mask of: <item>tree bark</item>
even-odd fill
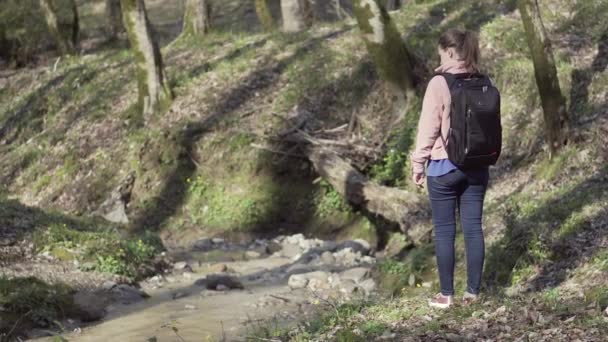
[[[261,25],[265,31],[271,31],[275,29],[275,23],[268,5],[269,0],[255,0],[255,7],[256,13]]]
[[[399,224],[401,228],[414,243],[420,243],[428,240],[430,233],[430,227],[421,223],[421,218],[428,218],[429,209],[427,199],[420,195],[395,188],[383,186],[371,181],[334,152],[320,147],[310,147],[304,152],[318,173],[333,186],[335,190],[343,196],[346,200],[355,205],[364,208],[371,213],[379,215],[388,220]]]
[[[162,58],[158,44],[153,38],[150,24],[148,20],[145,5],[143,0],[121,0],[124,24],[135,60],[136,64],[136,74],[139,92],[138,103],[145,119],[149,119],[153,115],[162,111],[167,108],[172,96],[170,90],[166,82]]]
[[[543,24],[538,5],[537,0],[518,0],[518,5],[521,15],[529,48],[533,62],[536,81],[542,103],[546,137],[552,157],[566,142],[566,133],[568,122],[568,117],[566,109],[565,99],[561,92],[551,44]]]
[[[57,13],[53,5],[51,0],[40,0],[40,6],[44,14],[47,25],[49,29],[50,33],[54,40],[59,50],[63,54],[70,54],[74,53],[74,46],[61,32],[57,15]]]
[[[70,7],[71,5],[72,15],[72,30],[71,41],[73,46],[77,48],[78,45],[80,30],[79,15],[76,0],[71,0]]]
[[[312,25],[312,9],[309,0],[281,0],[281,9],[283,21],[283,30],[286,32],[299,32]]]
[[[353,0],[354,12],[357,22],[370,55],[379,72],[380,76],[387,81],[397,87],[400,92],[408,99],[413,98],[415,91],[415,87],[410,55],[407,50],[406,46],[385,8],[379,2],[379,0]]]
[[[387,11],[394,11],[400,9],[401,5],[401,1],[399,0],[384,0],[384,5]]]
[[[209,2],[206,0],[187,0],[184,16],[182,35],[204,35],[210,30],[210,20],[211,8]]]
[[[118,35],[124,30],[122,22],[122,13],[120,0],[105,0],[105,13],[107,24],[107,33],[109,40],[114,40],[118,39]]]

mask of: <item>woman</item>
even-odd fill
[[[475,301],[478,297],[484,260],[484,239],[482,229],[482,216],[483,202],[488,181],[488,167],[480,167],[461,170],[448,159],[446,149],[448,133],[450,128],[450,113],[451,97],[446,78],[438,74],[430,80],[424,97],[415,148],[411,158],[413,167],[413,180],[416,185],[422,186],[425,178],[425,165],[427,165],[426,174],[429,197],[431,202],[436,257],[440,280],[441,292],[432,298],[429,303],[432,307],[447,308],[453,304],[454,289],[453,280],[455,262],[454,247],[456,230],[455,211],[458,205],[464,234],[467,260],[467,289],[462,300],[466,304]],[[479,50],[477,38],[473,32],[450,29],[439,38],[438,48],[441,64],[435,71],[439,73],[461,74],[478,72]]]

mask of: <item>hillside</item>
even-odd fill
[[[201,237],[221,237],[237,243],[295,233],[327,239],[365,239],[388,257],[376,269],[381,288],[392,294],[406,288],[398,299],[377,298],[347,303],[327,303],[320,320],[293,329],[259,327],[260,338],[287,340],[371,340],[385,334],[397,340],[406,335],[415,340],[456,339],[453,333],[465,338],[538,340],[531,334],[550,328],[573,339],[598,340],[607,333],[602,312],[608,304],[608,163],[608,27],[604,18],[608,5],[605,1],[572,2],[563,0],[542,3],[543,17],[554,46],[560,84],[567,100],[572,132],[568,145],[551,160],[544,144],[540,101],[518,11],[511,1],[412,1],[391,15],[412,50],[434,67],[437,36],[448,27],[463,27],[480,31],[484,68],[501,91],[504,144],[502,159],[492,171],[484,218],[487,253],[484,284],[488,294],[484,304],[447,313],[428,312],[423,299],[436,287],[433,256],[428,246],[408,247],[394,227],[348,204],[315,171],[296,146],[271,138],[296,122],[335,139],[349,139],[386,150],[382,156],[354,164],[378,183],[416,191],[410,183],[408,157],[415,123],[407,121],[396,128],[389,125],[400,113],[386,84],[381,81],[363,45],[354,19],[318,21],[308,32],[289,35],[278,32],[262,33],[251,6],[238,1],[223,1],[214,14],[215,29],[203,39],[177,38],[183,9],[163,1],[147,1],[151,19],[164,46],[162,52],[175,99],[168,111],[145,125],[135,109],[137,91],[130,51],[121,43],[106,45],[100,40],[102,1],[82,3],[83,51],[79,56],[56,58],[51,51],[23,69],[0,69],[0,166],[3,275],[20,275],[11,263],[25,255],[32,257],[44,251],[68,265],[77,259],[92,269],[71,287],[88,288],[117,274],[139,281],[165,268],[160,252],[186,250]],[[109,223],[101,219],[108,199],[116,189],[128,189],[124,200],[129,223]],[[457,260],[465,259],[462,234],[458,234]],[[53,285],[53,269],[40,278]],[[417,278],[412,289],[405,284],[412,273]],[[459,263],[460,281],[464,279],[464,267]],[[349,130],[330,131],[346,124]],[[14,284],[2,277],[8,288]]]

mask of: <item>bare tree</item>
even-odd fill
[[[109,40],[117,40],[119,33],[123,31],[122,15],[121,4],[120,0],[105,0],[105,13],[107,24],[107,32]]]
[[[275,27],[275,23],[269,8],[269,0],[255,0],[255,8],[257,16],[262,26],[265,31],[272,31]]]
[[[151,27],[147,17],[145,5],[143,0],[121,0],[124,23],[134,56],[136,67],[136,75],[138,83],[139,95],[138,99],[145,119],[149,119],[153,114],[158,113],[165,109],[172,97],[171,92],[166,82],[162,58],[158,44],[152,37]]]
[[[301,31],[312,24],[312,8],[309,0],[281,0],[281,9],[283,21],[283,30],[286,32],[297,32]]]
[[[542,21],[537,0],[518,0],[518,5],[521,15],[530,52],[533,60],[535,77],[543,108],[546,139],[549,145],[551,155],[554,155],[566,141],[566,133],[568,121],[565,99],[561,92],[551,44]]]
[[[40,0],[40,6],[43,12],[50,33],[56,44],[58,48],[62,54],[69,54],[74,53],[74,46],[72,42],[65,37],[61,32],[56,10],[53,5],[51,0]]]
[[[414,87],[413,70],[411,61],[412,57],[408,52],[405,44],[386,10],[378,0],[353,0],[354,12],[357,21],[368,50],[382,78],[394,85],[409,99],[413,97],[415,89]]]
[[[211,6],[208,0],[187,0],[184,16],[182,35],[204,35],[209,31],[210,25]]]

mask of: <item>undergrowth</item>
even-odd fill
[[[140,279],[156,272],[155,258],[163,249],[162,244],[158,237],[150,233],[145,233],[137,238],[125,238],[115,230],[79,231],[65,224],[53,224],[45,231],[38,231],[34,237],[37,252],[49,252],[57,258],[67,260],[78,260],[83,270],[88,271],[93,270],[127,276],[134,279]]]

